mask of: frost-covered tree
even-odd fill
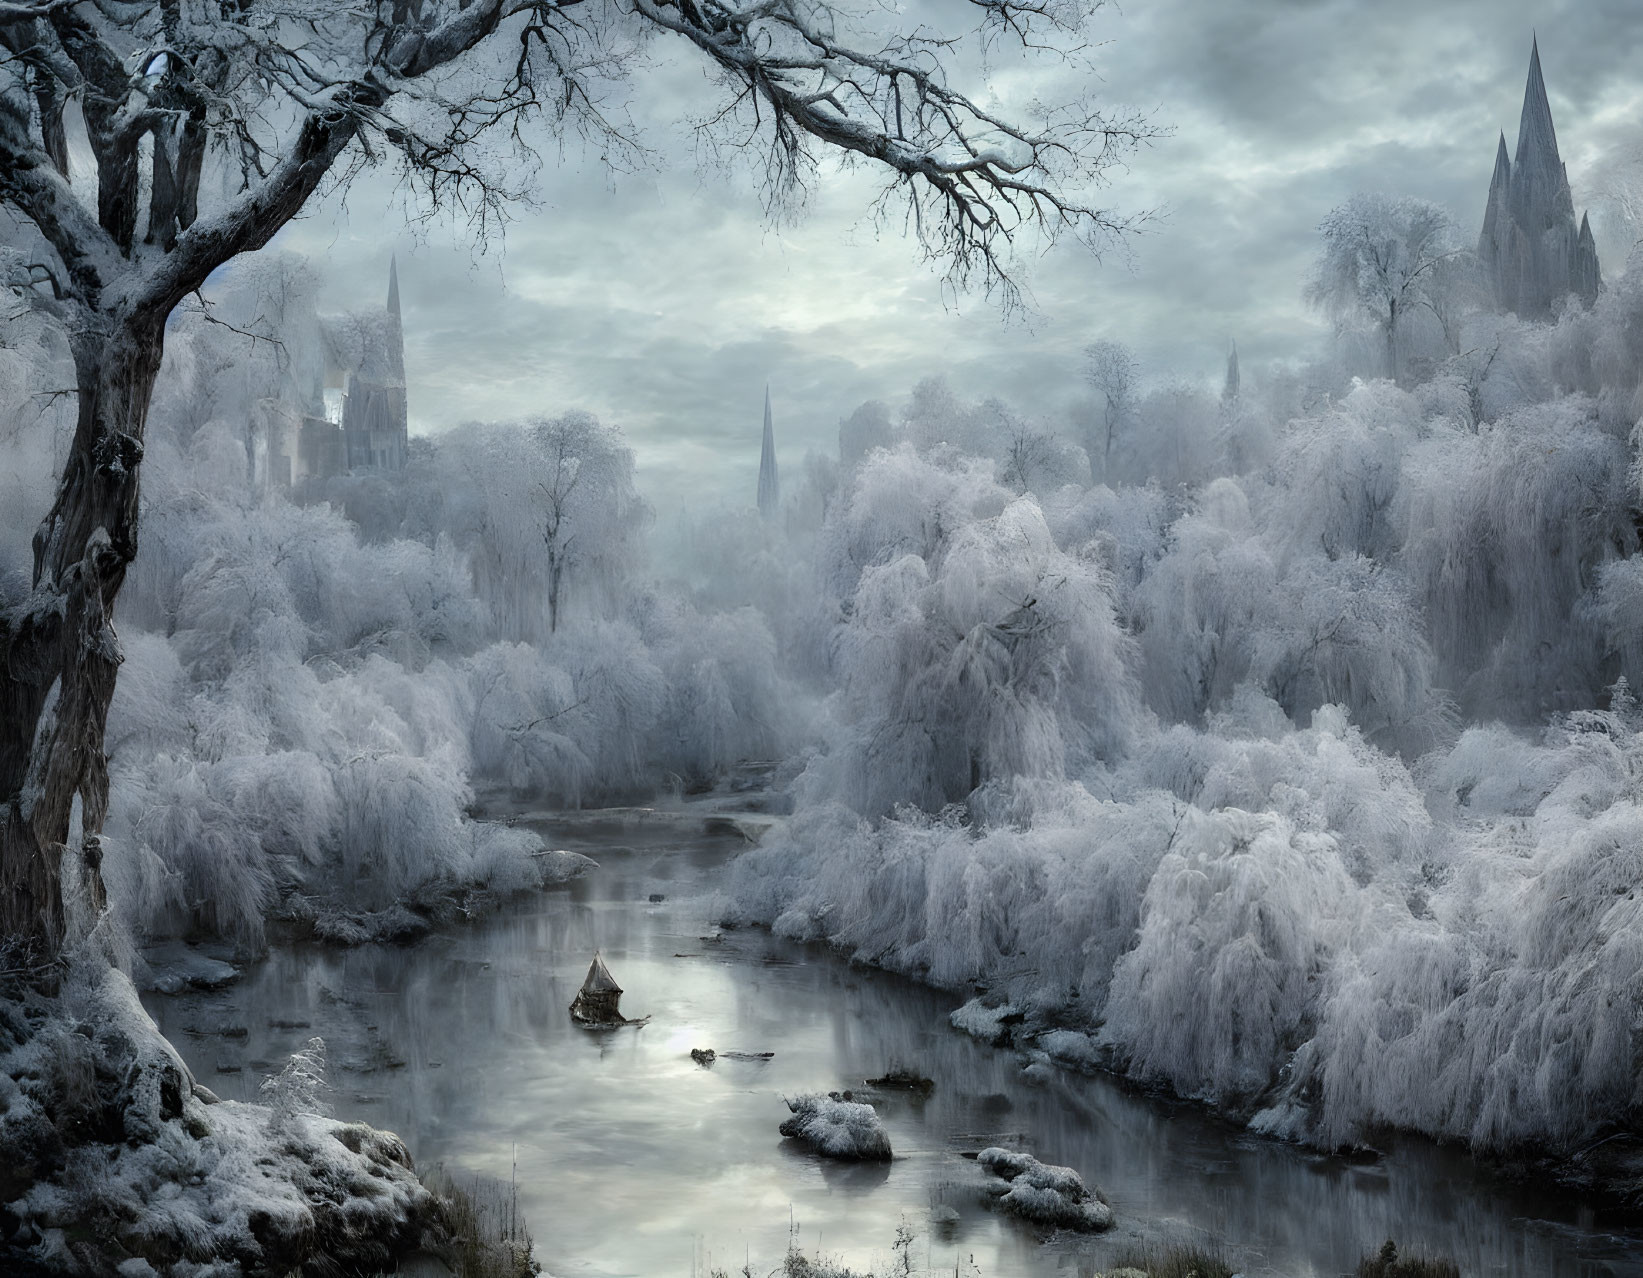
[[[1088,346],[1084,352],[1084,377],[1097,399],[1097,415],[1086,445],[1093,471],[1098,455],[1102,466],[1100,475],[1092,475],[1092,480],[1107,481],[1110,477],[1112,448],[1123,423],[1133,411],[1139,368],[1130,350],[1118,341],[1102,340]]]
[[[633,456],[618,433],[586,414],[575,414],[534,424],[530,433],[532,450],[538,454],[536,487],[547,570],[547,599],[550,633],[557,631],[566,576],[584,571],[613,578],[632,549],[636,529],[647,513],[632,483]]]
[[[842,726],[828,758],[818,761],[804,789],[842,799],[864,815],[878,816],[908,802],[931,811],[963,800],[985,782],[1020,777],[1060,777],[1120,751],[1141,717],[1126,665],[1130,644],[1115,620],[1110,576],[1097,555],[1070,554],[1057,546],[1035,498],[1013,496],[975,459],[922,456],[905,446],[875,454],[863,465],[849,500],[835,511],[823,533],[825,581],[841,600],[830,645]]]
[[[1444,208],[1423,199],[1362,192],[1330,212],[1321,225],[1322,249],[1305,288],[1305,298],[1345,327],[1366,320],[1378,330],[1384,345],[1385,372],[1398,379],[1398,333],[1412,313],[1422,308],[1438,311],[1442,266],[1461,252],[1456,225]]]
[[[109,802],[103,730],[120,656],[111,610],[137,545],[138,481],[148,412],[171,312],[227,260],[265,245],[331,175],[347,176],[372,159],[393,157],[415,190],[464,209],[486,230],[518,188],[535,118],[590,139],[604,155],[632,154],[633,143],[609,86],[627,70],[646,34],[689,43],[724,81],[731,138],[761,138],[772,197],[793,190],[821,153],[834,149],[885,169],[892,193],[907,197],[922,246],[961,282],[974,279],[1010,290],[1008,249],[1024,228],[1104,238],[1124,223],[1075,195],[1147,133],[1145,122],[1074,105],[1031,127],[1013,125],[949,84],[939,65],[947,44],[921,29],[864,49],[847,42],[829,5],[791,0],[745,6],[721,0],[430,0],[390,4],[304,0],[94,5],[51,0],[8,0],[0,12],[0,204],[22,224],[16,261],[33,304],[59,321],[74,355],[79,421],[55,501],[35,536],[31,594],[0,618],[0,929],[54,955],[66,936],[62,856],[76,824],[75,890],[94,914],[103,908],[100,835]],[[977,0],[984,25],[1034,46],[1052,42],[1086,11],[1057,0]],[[91,171],[73,169],[70,156],[90,152]]]

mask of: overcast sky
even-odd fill
[[[520,211],[500,249],[481,254],[464,228],[439,222],[413,232],[383,179],[368,178],[282,232],[275,245],[311,254],[330,271],[329,306],[381,303],[390,251],[399,254],[412,432],[440,432],[460,422],[585,408],[622,427],[638,452],[641,487],[664,513],[684,503],[754,500],[764,384],[772,386],[779,457],[792,474],[806,449],[835,451],[838,421],[866,398],[900,401],[922,375],[942,373],[960,394],[1000,396],[1032,416],[1059,417],[1080,394],[1078,350],[1101,336],[1131,343],[1151,376],[1219,376],[1229,339],[1236,339],[1248,380],[1268,361],[1306,356],[1323,331],[1299,300],[1321,217],[1358,189],[1418,195],[1447,205],[1470,237],[1479,226],[1499,132],[1514,146],[1532,31],[1538,27],[1545,80],[1578,211],[1591,204],[1606,275],[1620,270],[1630,236],[1598,216],[1601,187],[1634,168],[1643,117],[1643,12],[1634,0],[1533,3],[1521,0],[1139,0],[1094,18],[1100,101],[1145,110],[1171,131],[1114,174],[1100,200],[1119,213],[1164,209],[1148,232],[1099,262],[1071,243],[1029,262],[1034,314],[1010,322],[980,294],[953,299],[894,222],[881,228],[866,217],[872,177],[825,168],[798,223],[771,228],[747,172],[702,170],[685,121],[716,100],[690,50],[655,46],[630,100],[657,159],[647,170],[614,173],[579,152],[543,166],[537,207]],[[1091,86],[1059,66],[1006,59],[953,76],[1009,108],[1036,94],[1051,102]],[[960,0],[914,0],[893,20],[959,31],[972,17]]]

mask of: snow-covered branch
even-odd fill
[[[1052,238],[1071,233],[1095,249],[1134,228],[1141,219],[1096,207],[1082,193],[1124,154],[1158,135],[1159,130],[1140,114],[1108,115],[1084,104],[1050,114],[1039,130],[1008,121],[946,83],[939,56],[947,42],[917,35],[893,40],[879,53],[854,48],[833,37],[830,9],[774,0],[738,7],[715,0],[636,0],[635,11],[651,22],[692,42],[722,68],[739,93],[730,107],[751,110],[755,130],[768,130],[767,170],[773,199],[800,181],[815,161],[815,141],[881,165],[890,172],[887,194],[900,188],[908,201],[908,220],[927,254],[943,261],[959,284],[974,276],[1014,300],[1009,254],[1017,234],[1031,227]],[[1054,3],[1017,5],[998,0],[978,0],[989,16],[1028,40],[1030,22],[1069,25],[1067,6]]]

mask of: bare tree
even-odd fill
[[[1097,398],[1097,430],[1092,430],[1087,447],[1092,469],[1092,482],[1108,482],[1110,478],[1112,449],[1117,433],[1125,419],[1133,412],[1138,366],[1129,348],[1117,341],[1103,340],[1084,348],[1084,376]],[[1093,473],[1098,453],[1101,459],[1102,470],[1100,476]]]
[[[1320,226],[1324,244],[1304,291],[1305,299],[1344,324],[1365,318],[1381,330],[1388,377],[1399,378],[1397,334],[1410,311],[1427,307],[1444,320],[1437,301],[1439,268],[1460,253],[1454,221],[1441,206],[1411,197],[1397,198],[1379,194],[1359,194],[1331,212]]]
[[[1032,487],[1035,475],[1049,462],[1052,452],[1052,439],[1049,434],[1034,429],[1024,420],[1012,418],[1008,421],[1008,439],[1000,479],[1019,494],[1024,494]]]
[[[532,469],[538,476],[535,487],[541,502],[541,532],[545,550],[550,633],[557,633],[567,572],[589,576],[614,575],[629,566],[625,560],[607,565],[599,563],[602,556],[621,557],[623,548],[630,545],[650,513],[632,486],[633,455],[617,432],[585,414],[573,414],[535,423],[531,430]]]
[[[645,33],[674,35],[706,56],[730,90],[720,122],[742,115],[764,144],[773,195],[792,188],[828,148],[881,166],[905,201],[918,242],[961,282],[974,277],[1011,295],[1008,249],[1023,228],[1071,234],[1097,245],[1128,224],[1074,195],[1150,134],[1146,121],[1073,106],[1028,129],[1008,122],[946,83],[941,62],[950,42],[920,30],[867,52],[843,43],[825,0],[632,0],[158,0],[0,0],[0,202],[23,223],[30,298],[67,333],[77,373],[78,423],[55,502],[34,537],[33,593],[0,617],[0,933],[24,937],[46,958],[59,953],[67,928],[61,872],[77,799],[82,836],[72,858],[78,893],[94,915],[103,908],[100,834],[109,801],[103,727],[121,655],[111,609],[137,545],[138,482],[147,414],[169,314],[224,262],[265,245],[331,175],[344,181],[363,163],[393,157],[414,189],[489,228],[517,189],[505,151],[526,149],[531,116],[593,139],[605,154],[631,153],[634,143],[607,94]],[[1062,0],[974,0],[986,31],[1036,45],[1079,21],[1086,6]],[[95,167],[92,204],[72,184],[70,132],[82,128]]]

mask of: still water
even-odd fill
[[[1500,1184],[1456,1153],[1409,1141],[1373,1165],[1354,1165],[1249,1137],[1196,1111],[1134,1094],[1108,1080],[1055,1072],[1028,1078],[1019,1054],[983,1046],[947,1026],[957,999],[755,931],[716,932],[707,903],[724,866],[745,844],[736,834],[703,834],[698,824],[576,820],[539,824],[550,845],[588,852],[601,866],[569,889],[537,896],[471,927],[449,929],[409,947],[278,947],[223,991],[145,996],[148,1007],[201,1082],[226,1099],[254,1099],[261,1080],[313,1035],[325,1038],[334,1112],[399,1132],[419,1162],[511,1181],[548,1274],[687,1278],[717,1268],[769,1274],[793,1237],[801,1249],[886,1272],[898,1225],[912,1227],[914,1269],[1015,1278],[1092,1273],[1124,1249],[1170,1240],[1213,1241],[1245,1274],[1342,1275],[1384,1240],[1456,1258],[1464,1274],[1544,1278],[1643,1278],[1643,1233],[1607,1227],[1601,1215],[1564,1196]],[[1072,1166],[1107,1194],[1119,1222],[1110,1236],[1044,1239],[987,1208],[982,1175],[964,1153],[995,1142],[1016,1143],[1047,1162]],[[794,1149],[778,1135],[786,1094],[851,1087],[899,1066],[935,1080],[929,1097],[891,1092],[875,1097],[897,1156],[889,1166],[842,1166]],[[567,1010],[597,947],[624,988],[622,1011],[649,1024],[595,1033],[573,1025]],[[688,1054],[699,1046],[721,1054],[705,1068]],[[775,1053],[769,1060],[728,1060],[723,1053]]]

